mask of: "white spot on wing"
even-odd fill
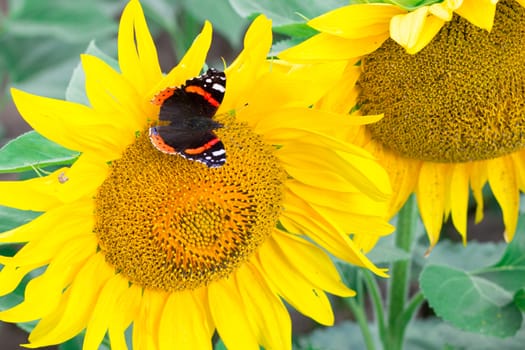
[[[212,155],[215,157],[221,156],[222,155],[226,153],[227,152],[223,149],[220,150],[214,151],[213,150]]]
[[[212,89],[216,90],[222,93],[226,92],[225,91],[225,87],[223,85],[216,83],[215,82],[212,86]]]

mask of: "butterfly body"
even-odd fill
[[[184,85],[174,88],[167,88],[156,95],[152,102],[160,106],[159,125],[149,128],[149,135],[152,143],[160,152],[179,155],[190,160],[200,162],[211,168],[220,167],[226,163],[226,153],[224,145],[213,131],[224,126],[212,119],[224,98],[226,79],[224,73],[211,68],[205,74],[187,81]]]

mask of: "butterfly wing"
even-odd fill
[[[198,132],[189,132],[175,128],[171,126],[159,126],[150,128],[149,134],[152,144],[161,152],[169,154],[179,154],[185,158],[203,163],[209,167],[219,167],[225,164],[226,160],[226,153],[222,142],[212,131]]]
[[[169,88],[161,92],[154,98],[153,102],[161,106],[159,117],[159,121],[166,121],[175,124],[181,123],[184,118],[196,117],[201,118],[212,118],[220,105],[224,97],[226,80],[225,74],[214,69],[210,68],[206,73],[200,76],[186,81],[186,84],[178,88]]]

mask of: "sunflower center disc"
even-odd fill
[[[108,263],[134,283],[144,287],[172,291],[198,288],[215,280],[226,277],[243,262],[247,260],[271,233],[280,215],[283,186],[286,174],[275,155],[272,147],[268,145],[246,125],[229,120],[219,120],[226,126],[216,132],[226,145],[227,161],[223,167],[211,169],[200,163],[185,159],[180,156],[161,153],[152,146],[146,132],[127,148],[121,159],[112,163],[110,174],[99,189],[96,197],[95,228],[100,248]]]
[[[377,50],[364,59],[364,71],[357,83],[361,90],[358,102],[364,114],[384,113],[384,118],[379,122],[368,126],[374,139],[405,157],[438,162],[462,162],[495,158],[519,150],[525,146],[525,10],[516,0],[498,2],[493,30],[490,33],[475,26],[457,15],[443,27],[431,43],[415,55],[407,54],[401,46],[389,39]]]

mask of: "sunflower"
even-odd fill
[[[438,242],[443,221],[450,217],[465,244],[467,235],[467,212],[470,188],[477,203],[475,222],[483,218],[483,201],[482,188],[488,183],[502,210],[505,227],[504,237],[508,241],[512,239],[516,229],[519,206],[519,192],[525,188],[525,143],[523,126],[525,81],[525,8],[525,2],[512,0],[460,1],[445,0],[408,11],[398,6],[386,4],[361,4],[345,6],[307,22],[321,33],[279,54],[282,59],[305,62],[347,61],[345,75],[331,93],[317,104],[321,108],[342,112],[352,110],[359,115],[384,113],[384,118],[377,123],[352,128],[348,137],[374,154],[389,173],[394,193],[389,206],[390,215],[395,215],[412,192],[416,193],[421,216],[432,247]]]
[[[127,5],[121,17],[118,41],[119,73],[95,56],[81,56],[90,106],[32,95],[15,89],[11,91],[19,112],[37,132],[57,143],[82,153],[73,165],[39,178],[0,183],[1,205],[44,213],[33,221],[0,235],[1,243],[26,243],[14,257],[0,256],[0,295],[9,294],[29,272],[45,267],[44,272],[28,282],[23,302],[0,313],[0,320],[11,322],[38,321],[25,346],[32,348],[61,343],[85,330],[83,349],[97,349],[107,332],[112,349],[128,349],[124,332],[131,328],[133,349],[211,349],[215,330],[229,349],[291,349],[291,321],[283,301],[322,324],[331,325],[334,319],[326,292],[341,296],[355,295],[343,283],[327,252],[385,277],[385,271],[372,264],[364,254],[378,237],[392,231],[385,219],[390,188],[387,174],[368,152],[331,133],[353,124],[363,122],[359,117],[347,121],[338,114],[308,108],[336,82],[345,65],[333,64],[322,67],[296,67],[265,59],[271,45],[271,23],[263,16],[256,18],[246,34],[243,51],[225,71],[227,83],[224,98],[214,119],[223,126],[215,131],[226,148],[226,164],[215,168],[183,157],[160,152],[151,142],[147,131],[158,122],[159,106],[151,102],[160,90],[180,85],[200,74],[211,40],[211,26],[207,23],[180,63],[165,76],[161,72],[156,51],[139,2],[134,0]]]

